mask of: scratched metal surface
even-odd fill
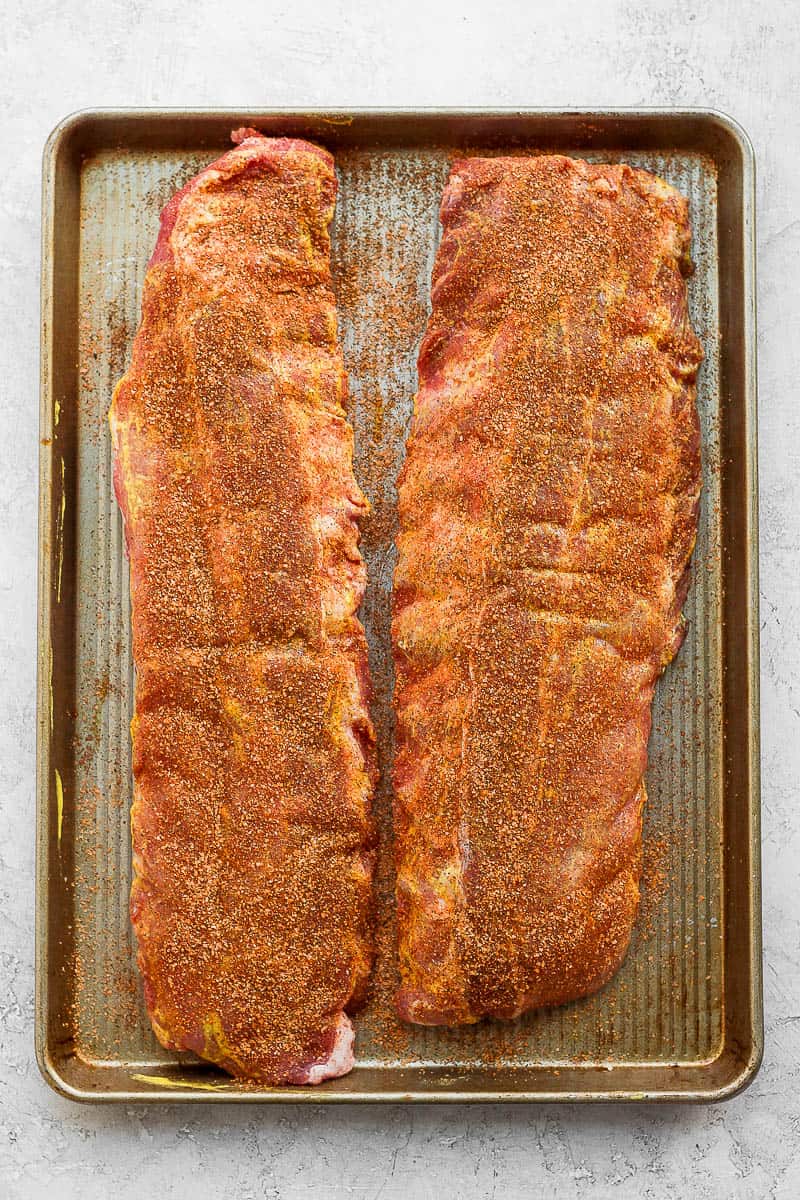
[[[595,997],[507,1025],[486,1024],[455,1030],[411,1029],[394,1019],[389,1001],[394,984],[389,763],[392,755],[391,674],[388,634],[397,476],[413,401],[416,351],[426,318],[430,274],[438,236],[437,209],[452,153],[452,146],[384,146],[372,144],[338,151],[339,199],[333,230],[333,264],[356,438],[356,473],[373,506],[361,541],[370,576],[362,616],[368,634],[383,778],[375,800],[383,844],[379,874],[379,953],[373,998],[357,1022],[357,1067],[350,1077],[313,1092],[365,1098],[393,1091],[512,1091],[545,1070],[555,1091],[562,1075],[584,1074],[599,1093],[631,1075],[627,1089],[658,1090],[671,1071],[717,1061],[723,1049],[725,1000],[723,881],[725,862],[723,739],[723,561],[720,480],[720,327],[717,242],[717,176],[713,160],[699,153],[640,151],[587,153],[596,160],[621,158],[659,173],[690,198],[695,269],[689,285],[692,320],[706,351],[698,395],[704,446],[704,490],[684,647],[656,690],[648,773],[642,908],[626,963],[611,984]],[[71,553],[60,568],[74,629],[73,759],[61,778],[59,849],[64,845],[68,937],[59,988],[61,1048],[79,1063],[77,1089],[153,1093],[203,1086],[221,1096],[255,1097],[192,1060],[160,1049],[144,1013],[127,908],[131,873],[128,813],[131,797],[130,720],[132,688],[128,579],[120,519],[112,494],[110,444],[105,416],[114,384],[125,369],[138,318],[144,268],[155,239],[160,209],[172,193],[214,155],[210,152],[122,147],[95,152],[80,164],[77,306],[77,386],[71,454],[65,464],[75,509],[61,519],[74,533]]]

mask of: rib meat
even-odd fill
[[[130,566],[135,689],[132,913],[147,1004],[155,1034],[167,1048],[193,1051],[237,1076],[272,1083],[315,1083],[351,1069],[353,1033],[345,1009],[359,1000],[370,965],[369,909],[373,838],[369,809],[374,770],[373,736],[366,704],[366,639],[355,615],[365,584],[356,523],[367,507],[352,472],[352,432],[342,408],[347,393],[330,278],[328,230],[337,190],[332,157],[312,144],[239,131],[239,145],[190,181],[167,205],[144,285],[142,316],[129,370],[116,389],[110,415],[115,455],[115,487],[124,518]]]
[[[393,628],[397,681],[396,819],[401,972],[400,1015],[421,1024],[472,1022],[486,1015],[504,1018],[592,993],[610,979],[625,955],[638,902],[645,767],[654,683],[681,643],[689,560],[695,537],[701,477],[695,380],[702,353],[687,316],[688,208],[680,194],[645,171],[547,156],[464,160],[453,165],[441,208],[443,235],[433,275],[432,313],[419,356],[419,389],[399,494],[400,525]]]

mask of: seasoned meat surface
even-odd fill
[[[370,966],[369,911],[373,837],[369,810],[374,771],[373,736],[366,704],[367,670],[364,633],[355,615],[365,584],[356,523],[367,507],[352,471],[352,431],[343,413],[346,387],[330,278],[328,229],[337,191],[331,155],[304,141],[266,138],[245,129],[233,137],[241,143],[190,181],[167,205],[145,280],[141,322],[128,371],[116,389],[110,415],[115,455],[115,487],[124,518],[130,565],[135,688],[132,916],[148,1008],[155,1033],[166,1047],[193,1051],[237,1076],[269,1083],[315,1083],[351,1069],[353,1032],[345,1009],[360,999]]]
[[[597,990],[615,973],[625,955],[638,902],[645,772],[654,683],[681,644],[689,559],[695,539],[700,485],[700,448],[694,386],[702,352],[687,315],[688,209],[682,195],[642,170],[545,156],[468,159],[454,163],[441,206],[442,238],[433,274],[432,313],[419,355],[419,388],[399,493],[400,526],[392,624],[396,671],[397,749],[395,770],[401,1017],[423,1024],[454,1024],[561,1003]]]

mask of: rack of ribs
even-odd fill
[[[675,190],[643,170],[546,156],[469,159],[454,163],[441,207],[442,239],[433,274],[432,313],[419,354],[419,388],[399,495],[400,522],[393,619],[398,729],[395,772],[401,1017],[422,1024],[454,1024],[516,1015],[590,994],[609,980],[625,956],[638,903],[644,782],[654,683],[680,645],[700,491],[700,444],[695,382],[702,352],[688,320],[686,284],[690,235],[686,200]]]
[[[332,157],[322,149],[295,139],[268,139],[245,129],[233,136],[240,144],[191,180],[167,205],[145,279],[142,314],[129,370],[116,389],[110,415],[115,455],[115,488],[124,519],[130,566],[135,684],[132,914],[147,1005],[155,1034],[167,1048],[192,1051],[238,1077],[270,1083],[315,1083],[351,1069],[353,1032],[346,1010],[360,1001],[370,967],[369,915],[374,842],[370,811],[374,771],[373,734],[367,709],[366,639],[355,615],[365,586],[356,525],[367,504],[352,474],[352,431],[343,412],[346,388],[330,275],[328,231],[337,191]]]

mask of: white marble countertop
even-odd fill
[[[235,4],[134,0],[12,0],[0,27],[0,114],[6,160],[0,183],[0,665],[0,1194],[13,1198],[270,1197],[363,1198],[516,1197],[796,1197],[800,1192],[800,667],[800,402],[800,201],[800,20],[795,0],[525,0],[500,5],[487,2],[240,0]],[[78,1107],[55,1096],[41,1080],[32,1054],[39,193],[41,148],[52,126],[71,109],[108,105],[286,106],[420,105],[713,106],[733,114],[753,137],[758,163],[763,782],[766,1053],[761,1072],[746,1093],[723,1105],[706,1107],[240,1107]]]

